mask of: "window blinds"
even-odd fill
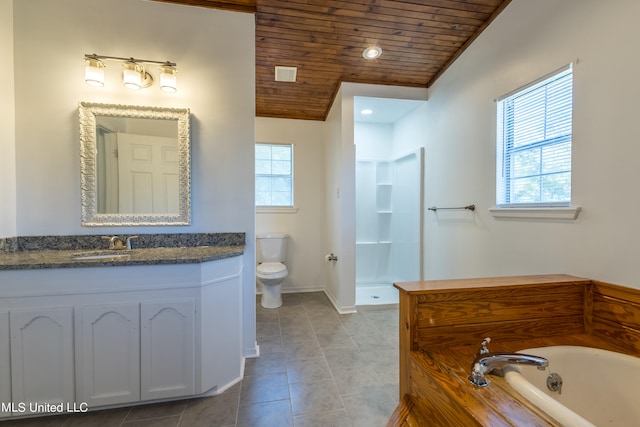
[[[572,69],[570,65],[553,75],[531,84],[497,101],[497,207],[530,206],[568,206],[571,201],[571,154],[572,132]]]

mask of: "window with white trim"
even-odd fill
[[[293,145],[273,144],[264,144],[260,143],[255,145],[255,188],[255,202],[257,207],[293,207]]]
[[[496,201],[497,207],[540,207],[571,206],[572,99],[572,67],[569,65],[561,70],[497,100],[497,118]]]

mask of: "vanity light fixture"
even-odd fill
[[[363,50],[362,57],[368,60],[372,60],[377,58],[381,56],[382,52],[382,49],[378,46],[370,46]]]
[[[167,61],[167,62],[159,67],[160,71],[160,87],[163,91],[172,93],[177,91],[177,82],[176,75],[177,71],[176,67]]]
[[[371,109],[363,109],[362,111],[361,109],[361,114],[364,115],[369,115],[373,114],[373,110]]]
[[[85,79],[86,83],[93,86],[100,87],[104,86],[104,63],[94,55],[89,56],[85,55]]]
[[[152,77],[146,73],[143,65],[133,60],[133,59],[122,64],[123,69],[122,74],[122,78],[124,86],[130,89],[137,90],[141,89],[143,87],[147,87],[151,85],[153,81]]]
[[[105,60],[109,60],[122,61],[122,79],[124,86],[130,89],[136,90],[149,87],[153,84],[154,78],[145,68],[145,64],[160,64],[159,70],[160,78],[160,86],[163,91],[170,92],[177,92],[177,64],[169,61],[159,61],[140,59],[99,55],[95,54],[84,54],[85,65],[85,80],[87,84],[100,87],[104,86],[104,76]]]

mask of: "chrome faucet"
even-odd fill
[[[124,242],[119,236],[102,236],[102,239],[107,240],[109,240],[109,249],[112,250],[120,250],[125,249]]]
[[[137,235],[133,235],[135,236],[130,236],[126,238],[126,242],[125,243],[127,251],[132,249],[131,242],[132,239],[136,239],[140,236]]]
[[[546,358],[526,354],[514,353],[508,353],[490,352],[487,347],[490,338],[486,338],[483,342],[480,350],[476,356],[471,366],[471,375],[467,378],[475,385],[484,387],[489,384],[488,380],[484,377],[496,369],[501,369],[506,365],[510,365],[514,364],[535,366],[540,370],[546,369],[549,363]]]
[[[129,236],[124,240],[118,236],[102,236],[102,239],[109,240],[109,250],[132,250],[131,244],[131,240],[138,238],[137,234],[136,236]]]

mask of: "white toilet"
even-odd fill
[[[287,267],[282,263],[286,260],[288,235],[283,233],[264,233],[262,234],[257,234],[257,259],[258,263],[257,270],[257,276],[258,282],[262,284],[262,292],[261,305],[265,308],[277,308],[282,305],[281,288],[281,283],[288,274]]]

